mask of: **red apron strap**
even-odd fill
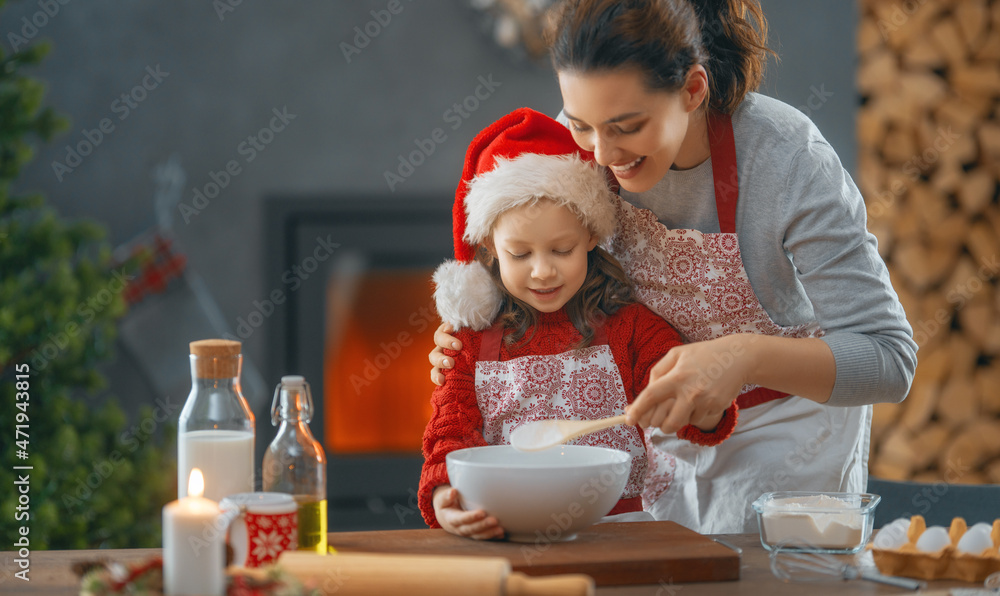
[[[739,194],[739,186],[735,142],[731,115],[714,111],[710,111],[708,119],[708,127],[714,187],[720,228],[721,233],[735,233],[736,210]],[[739,408],[744,409],[789,396],[788,394],[761,387],[740,395],[736,401]]]
[[[720,229],[721,233],[735,233],[736,208],[739,194],[738,185],[738,175],[734,136],[731,115],[710,110],[708,118],[708,128],[714,186]]]
[[[479,357],[479,361],[490,362],[499,360],[501,344],[502,346],[504,328],[502,323],[498,321],[483,333]]]
[[[738,408],[742,410],[748,408],[775,400],[784,398],[789,396],[789,394],[761,387],[740,395],[736,401]]]
[[[603,324],[598,326],[594,328],[594,336],[592,341],[590,345],[593,346],[604,345],[608,345],[608,340],[605,326]]]

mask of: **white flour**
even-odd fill
[[[558,424],[559,420],[539,420],[525,423],[513,430],[510,435],[510,444],[519,451],[536,451],[560,444],[563,435]]]
[[[763,534],[766,542],[773,545],[783,541],[796,542],[804,542],[816,547],[836,549],[847,549],[857,546],[862,541],[864,521],[863,517],[857,510],[857,506],[845,501],[826,495],[776,499],[767,504],[762,514]],[[827,511],[814,511],[820,509]]]

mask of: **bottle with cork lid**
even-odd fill
[[[254,416],[241,391],[240,378],[242,361],[240,341],[220,339],[207,339],[190,342],[190,360],[192,387],[178,421],[178,498],[187,496],[188,477],[192,469],[198,467],[202,472],[205,484],[204,497],[216,501],[232,494],[254,491]]]

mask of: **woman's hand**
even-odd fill
[[[711,413],[699,418],[692,418],[689,423],[696,427],[704,432],[712,432],[717,428],[724,415],[725,411],[717,413]]]
[[[710,340],[674,347],[651,369],[649,383],[627,410],[629,424],[637,424],[643,428],[659,427],[664,433],[674,433],[688,424],[693,424],[706,431],[712,430],[721,418],[724,412],[738,396],[748,377],[752,364],[746,348],[747,335],[730,335]]]
[[[454,329],[447,323],[442,323],[435,332],[434,339],[436,346],[429,354],[429,360],[432,365],[431,378],[432,382],[441,387],[445,382],[445,376],[442,369],[451,369],[454,365],[454,360],[444,354],[443,349],[446,348],[456,350],[462,349],[462,343],[449,333],[454,333]]]
[[[754,384],[821,403],[828,402],[836,380],[836,362],[828,344],[819,338],[796,338],[751,334],[735,334],[673,348],[651,369],[649,383],[627,410],[629,424],[637,424],[643,428],[658,427],[665,433],[674,433],[687,424],[693,424],[704,430],[711,430],[721,417],[723,412],[737,397],[745,384]]]
[[[457,490],[449,485],[442,485],[435,488],[432,499],[436,518],[441,527],[450,533],[479,540],[497,539],[504,537],[504,531],[495,517],[488,515],[484,510],[464,511],[459,503],[459,494]]]

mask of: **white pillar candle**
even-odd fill
[[[225,562],[224,530],[220,518],[220,509],[216,502],[202,497],[204,490],[204,481],[200,469],[194,468],[190,473],[188,496],[167,504],[162,511],[163,537],[163,573],[165,594],[169,596],[181,595],[218,596],[225,592],[224,572]]]

